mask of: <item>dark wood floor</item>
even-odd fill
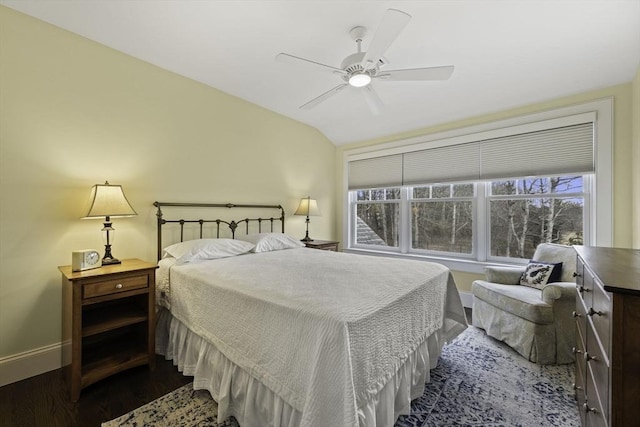
[[[84,389],[78,402],[70,402],[66,385],[64,381],[62,368],[11,384],[0,387],[0,427],[99,427],[101,423],[115,418],[156,399],[161,396],[191,381],[191,377],[182,376],[172,362],[156,355],[156,366],[154,370],[144,367],[135,368],[110,377]],[[468,322],[471,323],[471,309],[465,309]]]
[[[154,370],[144,367],[135,368],[110,377],[84,389],[78,402],[74,403],[70,402],[61,369],[53,371],[15,383],[0,387],[0,427],[99,427],[101,423],[115,418],[156,399],[161,396],[191,381],[193,378],[183,376],[172,363],[160,356],[156,356],[156,366]]]

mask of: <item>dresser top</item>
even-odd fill
[[[603,284],[606,291],[616,293],[630,293],[640,295],[640,250],[617,248],[594,247],[584,246],[573,246],[579,255]]]

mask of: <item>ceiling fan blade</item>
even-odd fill
[[[384,108],[384,105],[379,97],[376,92],[371,85],[369,85],[363,88],[362,87],[362,92],[369,107],[371,111],[375,116],[381,114]]]
[[[376,75],[375,78],[383,80],[396,81],[419,81],[442,80],[448,80],[454,71],[454,66],[442,66],[440,67],[419,68],[413,69],[391,70],[382,72]]]
[[[328,72],[340,75],[345,75],[347,74],[344,70],[334,67],[306,59],[298,57],[284,53],[280,53],[276,56],[276,60],[284,63],[288,63],[296,65],[305,67],[312,68],[318,71]]]
[[[362,66],[367,70],[373,68],[377,63],[407,24],[411,18],[411,15],[395,9],[388,9],[385,14],[381,23],[376,32],[367,50],[362,62]]]
[[[301,109],[307,110],[312,108],[334,95],[349,85],[345,83],[337,86],[324,93],[308,102],[299,107]]]

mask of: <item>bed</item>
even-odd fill
[[[158,314],[156,351],[174,362],[182,373],[194,377],[194,389],[207,389],[218,404],[219,421],[234,416],[242,427],[265,426],[392,426],[400,414],[409,414],[411,400],[422,395],[430,370],[436,366],[442,347],[467,327],[464,311],[452,275],[446,267],[435,263],[332,252],[307,248],[284,231],[284,209],[277,205],[194,204],[156,202],[158,222],[158,258],[157,287]],[[194,208],[203,216],[202,209],[237,208],[244,213],[255,209],[278,211],[277,215],[254,218],[247,216],[240,220],[165,219],[163,209],[177,209],[181,213]]]

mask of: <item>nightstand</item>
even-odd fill
[[[312,240],[314,241],[305,242],[305,246],[310,248],[317,249],[333,251],[338,252],[338,248],[339,242],[337,241],[315,240]]]
[[[106,377],[130,368],[147,364],[153,368],[155,363],[155,275],[156,265],[136,259],[127,259],[118,264],[73,273],[71,266],[61,266],[63,306],[62,323],[62,342],[71,341],[71,363],[65,367],[67,379],[69,383],[71,401],[79,400],[81,389]]]

